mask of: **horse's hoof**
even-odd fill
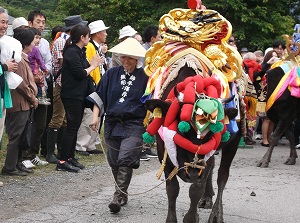
[[[284,164],[289,165],[295,165],[296,163],[296,159],[294,158],[288,158]]]
[[[269,166],[269,162],[261,161],[257,164],[257,167],[266,168]]]
[[[166,223],[177,223],[178,221],[177,222],[177,217],[172,215],[168,216],[167,215]]]
[[[198,208],[208,209],[212,209],[213,203],[212,198],[208,197],[206,198],[201,198],[199,202],[198,203]]]
[[[191,215],[193,216],[187,214],[187,216],[186,214],[183,220],[183,223],[199,223],[200,218],[199,220],[199,214],[193,215],[195,216]]]
[[[212,199],[208,199],[210,200],[207,200],[205,205],[204,208],[205,209],[212,209],[213,204]]]
[[[224,223],[224,221],[223,217],[212,215],[211,215],[208,220],[208,223]]]
[[[204,208],[206,203],[206,200],[203,198],[202,197],[198,203],[198,208]]]

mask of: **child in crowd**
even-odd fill
[[[34,78],[38,88],[38,92],[37,96],[39,100],[39,104],[50,105],[50,99],[46,98],[46,87],[44,83],[45,79],[45,76],[48,72],[46,67],[42,59],[41,54],[37,46],[39,45],[41,37],[41,33],[38,29],[34,28],[30,28],[31,31],[35,34],[34,41],[33,40],[35,46],[33,47],[32,52],[28,54],[28,57],[30,64],[31,69],[34,76]]]
[[[111,66],[111,59],[108,55],[108,48],[107,43],[103,43],[101,46],[101,53],[104,57],[105,58],[105,62],[102,66],[101,74],[103,75],[107,69],[108,70]]]

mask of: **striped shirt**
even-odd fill
[[[52,51],[51,50],[52,56],[52,64],[53,74],[56,75],[57,73],[61,68],[61,66],[59,62],[60,58],[62,61],[63,57],[63,49],[65,45],[66,41],[69,37],[69,35],[63,32],[60,36],[61,37],[57,38],[53,44]],[[55,82],[59,85],[61,86],[61,75],[59,75]]]

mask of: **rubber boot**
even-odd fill
[[[41,147],[40,153],[42,157],[46,158],[47,152],[47,140],[48,128],[45,128],[43,135],[42,135],[40,147]]]
[[[55,144],[57,136],[57,129],[49,128],[47,130],[47,150],[46,161],[50,163],[57,163],[58,161],[58,160],[54,153],[55,148]]]
[[[116,187],[116,191],[115,191],[113,200],[109,205],[110,211],[113,213],[117,213],[121,210],[121,206],[125,205],[128,201],[128,197],[127,192],[132,177],[133,169],[129,167],[119,167],[118,173],[117,174],[117,178],[116,182],[118,187]]]
[[[119,175],[122,176],[121,178],[122,183],[123,182],[119,187],[124,192],[120,194],[122,198],[120,202],[121,206],[123,206],[127,204],[128,202],[128,193],[127,191],[132,178],[133,170],[132,168],[128,167],[121,167],[120,169],[119,167],[119,172],[118,177],[119,179]]]
[[[117,181],[117,177],[119,169],[112,169],[114,168],[111,169],[115,182]]]

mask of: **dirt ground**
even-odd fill
[[[146,195],[132,197],[128,205],[119,216],[109,214],[107,206],[111,198],[114,186],[108,165],[103,161],[104,155],[99,155],[99,162],[96,162],[77,174],[72,173],[52,171],[44,172],[43,167],[37,168],[34,174],[25,178],[7,177],[0,177],[0,181],[4,181],[4,186],[0,188],[0,222],[45,222],[101,222],[110,223],[114,222],[133,223],[141,222],[145,223],[164,222],[167,212],[166,207],[166,197],[164,185],[155,190],[151,191]],[[299,222],[299,212],[300,188],[299,159],[295,165],[291,166],[283,165],[289,154],[288,145],[275,147],[269,168],[260,168],[256,167],[257,162],[262,158],[267,148],[260,146],[258,142],[252,149],[239,149],[231,167],[230,177],[225,190],[223,199],[224,207],[224,220],[228,223],[266,223]],[[160,166],[158,160],[153,158],[149,161],[141,162],[141,167],[135,171],[129,193],[138,193],[150,187],[149,184],[156,185],[162,181],[156,181],[155,174]],[[188,191],[189,185],[180,181],[181,187],[178,209],[178,222],[182,222],[183,217],[189,206]],[[32,221],[33,218],[44,217],[46,212],[57,213],[60,208],[60,204],[64,204],[63,209],[68,221],[57,220],[56,215],[51,215],[47,221]],[[209,211],[201,211],[202,218],[200,223],[207,222]],[[220,154],[216,158],[217,165],[220,159]],[[216,177],[217,167],[214,172],[214,181]],[[216,180],[214,186],[216,190]]]
[[[6,177],[0,175],[0,180],[5,184],[0,189],[0,222],[4,222],[7,219],[21,215],[27,212],[41,209],[50,205],[59,204],[61,201],[66,202],[90,196],[99,192],[103,187],[112,186],[113,188],[113,179],[108,165],[104,159],[104,154],[100,155],[96,155],[100,157],[95,164],[89,165],[79,173],[71,173],[60,171],[55,171],[55,164],[48,164],[53,167],[53,171],[49,171],[49,167],[47,167],[47,171],[43,171],[43,167],[36,167],[33,174],[26,177]],[[134,171],[135,175],[138,175],[153,170],[157,170],[159,166],[158,159],[153,158],[149,161],[142,161],[140,168]],[[92,160],[96,160],[94,156]]]

